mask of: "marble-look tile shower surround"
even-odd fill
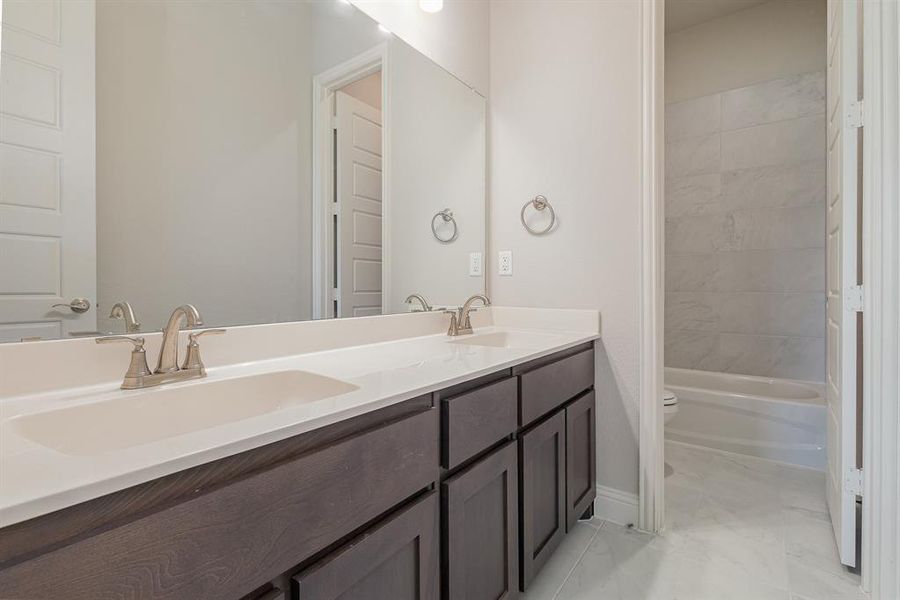
[[[666,249],[665,366],[818,381],[823,381],[825,341],[825,76],[820,72],[782,78],[666,105]]]

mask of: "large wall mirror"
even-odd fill
[[[0,342],[160,330],[174,306],[194,303],[210,327],[395,313],[423,308],[405,301],[419,293],[433,306],[457,305],[485,288],[481,261],[485,246],[485,98],[342,0],[3,0],[0,103]],[[129,324],[116,303],[129,302],[139,326]]]

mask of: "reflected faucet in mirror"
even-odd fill
[[[135,315],[132,307],[128,301],[121,301],[114,304],[111,309],[109,315],[109,319],[124,319],[125,325],[125,333],[131,334],[140,332],[141,323],[136,321]]]
[[[410,304],[417,302],[421,305],[422,309],[421,311],[412,310],[412,312],[428,312],[433,310],[433,307],[430,305],[422,294],[415,293],[410,295],[406,298],[405,303]]]
[[[452,337],[471,334],[474,332],[470,320],[470,313],[477,309],[472,306],[475,301],[480,301],[486,307],[492,305],[488,297],[482,294],[475,294],[466,300],[464,304],[455,311],[451,310],[443,311],[451,316],[450,323],[447,335]]]
[[[122,389],[138,389],[155,386],[167,383],[205,377],[206,371],[200,357],[198,338],[204,335],[225,334],[225,329],[212,329],[190,333],[185,361],[180,368],[177,363],[177,346],[179,334],[183,321],[190,327],[202,326],[202,320],[198,311],[193,305],[184,304],[173,311],[163,332],[157,368],[152,373],[147,364],[144,338],[124,335],[96,338],[96,343],[100,344],[120,342],[129,342],[133,344],[130,363],[122,384]]]

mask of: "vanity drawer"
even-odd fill
[[[560,406],[594,384],[594,349],[590,348],[560,359],[519,373],[520,383],[519,425],[524,427]]]
[[[442,466],[447,469],[452,469],[515,432],[517,428],[517,381],[514,376],[502,380],[450,398],[441,399],[442,423]]]
[[[26,600],[65,598],[69,600],[95,600],[99,598],[116,598],[184,600],[216,600],[242,598],[436,482],[439,468],[438,411],[432,408],[394,422],[340,440],[175,505],[15,565],[0,571],[1,596]]]

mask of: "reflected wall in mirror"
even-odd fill
[[[126,319],[108,316],[116,302],[129,302],[142,331],[159,331],[175,305],[195,303],[209,327],[402,312],[414,309],[404,300],[417,292],[434,305],[457,305],[484,288],[483,272],[470,269],[473,254],[483,255],[485,244],[485,99],[346,2],[259,0],[234,2],[161,0],[4,0],[0,100],[0,342],[126,332]],[[439,241],[432,230],[432,217],[444,209],[452,210],[459,234],[449,243]]]

